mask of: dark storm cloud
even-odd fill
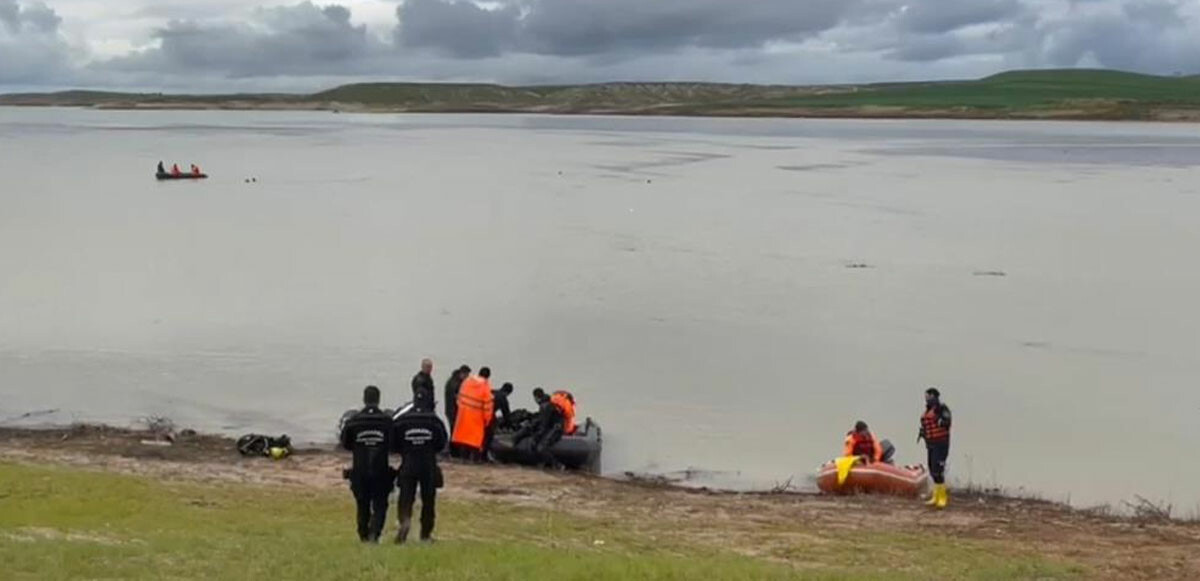
[[[294,5],[256,10],[250,21],[240,23],[224,22],[214,23],[185,20],[172,21],[155,33],[160,45],[106,63],[106,67],[126,71],[149,70],[188,72],[218,72],[233,76],[257,76],[327,74],[352,70],[378,46],[364,26],[352,24],[350,9],[340,5],[318,6],[308,1]]]
[[[690,48],[737,49],[759,47],[776,40],[801,40],[836,26],[857,7],[867,3],[862,0],[509,0],[482,5],[466,0],[407,0],[398,7],[399,26],[395,35],[403,46],[426,48],[467,57],[492,56],[509,51],[562,56],[592,56],[609,54],[658,52]]]

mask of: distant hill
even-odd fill
[[[51,106],[146,109],[301,109],[358,112],[494,112],[591,114],[818,117],[920,117],[977,118],[1200,120],[1200,77],[1166,77],[1114,71],[1069,69],[1007,72],[976,80],[829,86],[776,86],[710,83],[613,83],[582,85],[513,87],[489,84],[408,83],[372,83],[352,84],[313,94],[169,95],[79,91],[43,94],[0,95],[0,105]]]

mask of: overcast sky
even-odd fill
[[[978,77],[1007,69],[1042,67],[1104,67],[1163,74],[1200,73],[1200,0],[342,0],[335,3],[238,0],[0,0],[0,91],[81,87],[209,91],[262,90],[311,90],[358,80],[472,81],[524,84],[591,82],[622,80],[709,81],[798,84]]]

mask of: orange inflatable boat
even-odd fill
[[[864,464],[860,461],[854,462],[839,482],[838,461],[834,460],[822,465],[817,471],[816,482],[820,492],[831,494],[847,494],[870,493],[915,497],[924,493],[929,485],[929,476],[924,466],[908,466],[900,467],[884,463]]]

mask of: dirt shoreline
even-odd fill
[[[652,482],[629,482],[584,475],[547,472],[503,466],[475,466],[445,464],[447,486],[442,495],[452,501],[482,501],[561,510],[579,516],[617,520],[639,530],[667,531],[676,540],[728,548],[745,555],[804,564],[792,549],[796,544],[833,542],[847,534],[936,535],[984,545],[998,552],[1027,552],[1077,562],[1091,569],[1088,576],[1117,579],[1200,578],[1200,523],[1125,518],[1079,510],[1049,502],[988,496],[954,495],[949,510],[933,513],[914,500],[873,497],[834,498],[804,493],[743,493],[679,488]],[[96,426],[78,426],[55,429],[0,428],[0,462],[55,465],[217,485],[240,483],[338,490],[346,487],[340,473],[348,458],[332,449],[302,449],[284,461],[240,457],[229,438],[203,435],[177,436],[171,445],[153,444],[157,437],[151,432]]]

